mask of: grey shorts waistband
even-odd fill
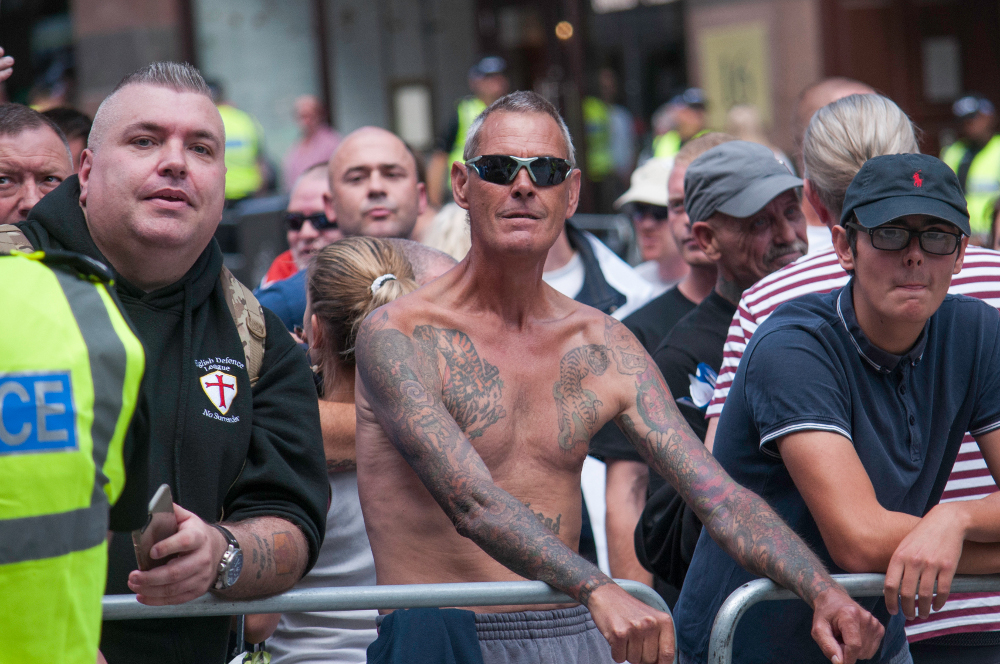
[[[480,641],[497,640],[554,638],[583,633],[596,627],[587,608],[581,605],[575,607],[542,611],[529,611],[509,613],[482,613],[475,616],[476,629]]]

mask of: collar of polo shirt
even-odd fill
[[[903,361],[915,365],[922,359],[927,341],[930,319],[925,323],[925,327],[913,347],[904,355],[894,355],[874,345],[867,337],[859,325],[853,305],[853,278],[841,291],[837,299],[837,309],[841,320],[847,329],[856,348],[861,356],[876,370],[883,373],[890,373]]]

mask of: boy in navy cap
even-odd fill
[[[1000,316],[981,300],[946,294],[953,275],[960,272],[971,226],[956,175],[942,162],[925,154],[879,156],[865,163],[848,190],[840,227],[833,229],[833,241],[842,267],[853,275],[846,287],[824,295],[808,295],[782,306],[758,329],[747,348],[721,418],[714,448],[715,457],[738,482],[760,494],[835,572],[886,572],[885,598],[859,600],[887,626],[881,650],[872,661],[893,664],[911,662],[903,629],[903,617],[925,616],[944,605],[954,574],[1000,572],[1000,504],[997,493],[985,499],[937,504],[965,432],[971,431],[995,475],[1000,466]],[[675,612],[682,662],[705,662],[710,628],[721,603],[736,588],[753,578],[703,533]],[[735,633],[734,662],[826,662],[810,637],[810,616],[806,606],[796,602],[767,602],[751,608]]]

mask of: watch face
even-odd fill
[[[237,582],[241,572],[243,563],[243,557],[242,550],[237,549],[227,568],[226,575],[226,587],[231,587]]]

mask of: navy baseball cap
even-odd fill
[[[930,155],[918,154],[898,154],[873,157],[864,164],[847,189],[840,224],[845,224],[856,216],[859,224],[866,228],[874,228],[906,215],[921,214],[932,216],[955,225],[966,235],[972,235],[966,201],[954,171],[942,161]]]
[[[685,89],[682,93],[676,95],[670,100],[670,104],[687,106],[702,109],[706,106],[706,98],[702,89],[695,87]]]
[[[959,99],[953,103],[952,108],[953,115],[958,119],[963,120],[970,119],[980,113],[993,114],[995,110],[993,105],[988,99],[977,94],[969,94]]]
[[[760,144],[744,141],[729,141],[706,151],[689,165],[684,178],[685,207],[691,222],[706,221],[717,212],[740,218],[750,217],[783,192],[803,186],[803,181],[792,174],[786,165],[776,158],[772,150]]]
[[[507,65],[506,61],[502,57],[496,56],[486,56],[470,68],[469,77],[475,79],[493,75],[502,74],[506,71]]]

